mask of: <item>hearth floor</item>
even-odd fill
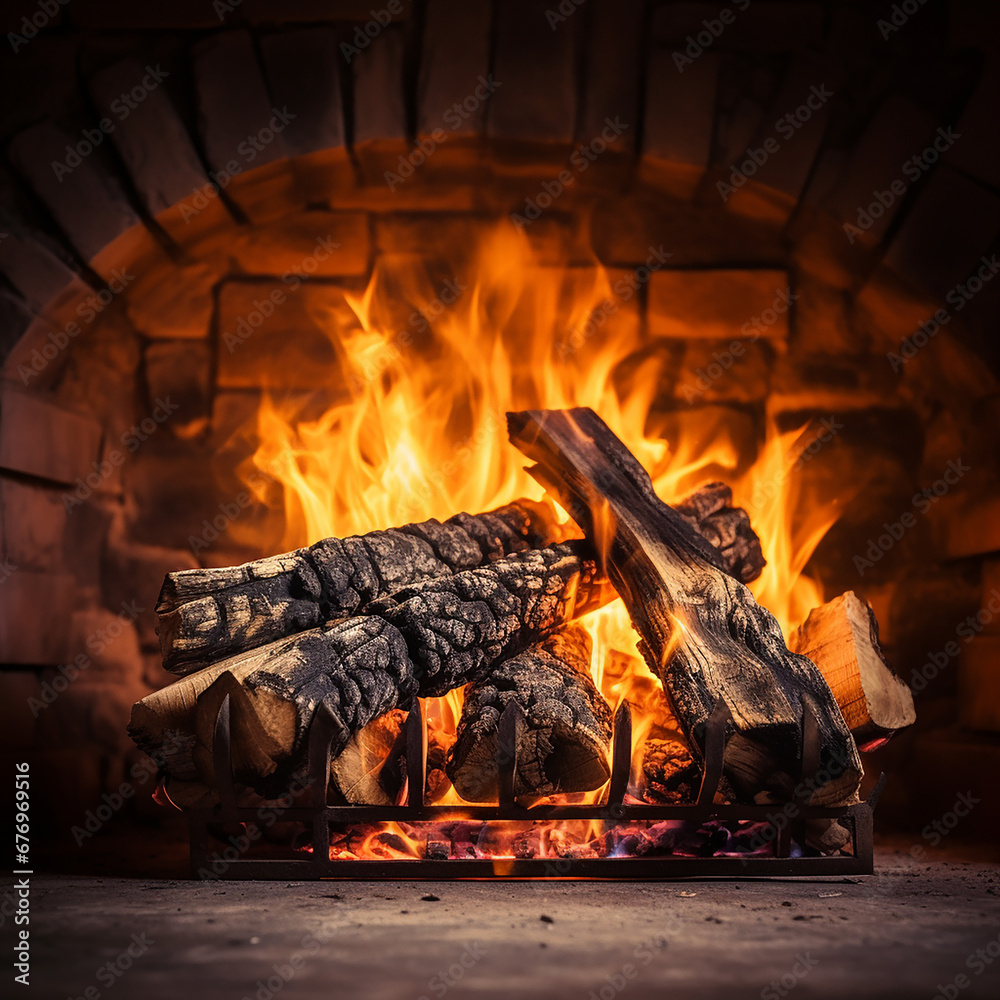
[[[880,847],[876,875],[849,880],[634,883],[219,883],[175,879],[34,875],[32,883],[31,955],[33,996],[52,998],[272,1000],[274,996],[302,998],[476,998],[583,998],[704,997],[837,997],[933,997],[963,974],[968,984],[944,995],[964,999],[1000,996],[1000,957],[989,964],[975,958],[979,949],[1000,951],[1000,866],[980,861],[917,862],[901,850]]]

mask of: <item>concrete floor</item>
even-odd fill
[[[130,878],[35,875],[32,882],[32,989],[23,995],[50,998],[269,1000],[274,996],[331,1000],[418,998],[580,998],[711,997],[821,997],[935,998],[944,986],[949,1000],[1000,996],[1000,957],[987,966],[975,957],[979,948],[1000,953],[1000,866],[982,862],[938,861],[918,864],[902,852],[881,848],[875,876],[846,880],[635,883],[218,883]],[[9,954],[12,927],[6,918],[0,938]]]

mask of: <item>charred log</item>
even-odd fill
[[[461,572],[524,549],[541,547],[560,537],[549,507],[525,499],[482,515],[458,514],[442,523],[435,520],[343,539],[329,538],[303,549],[229,568],[185,570],[167,575],[156,607],[164,668],[178,674],[188,674],[220,660],[318,626],[335,617],[357,613],[369,603],[404,586]]]
[[[825,680],[811,661],[788,650],[776,620],[755,602],[747,588],[725,572],[721,555],[655,494],[647,473],[609,428],[590,410],[534,411],[508,414],[511,441],[538,464],[532,472],[559,500],[589,537],[607,541],[604,557],[611,580],[622,597],[641,639],[640,648],[651,670],[660,677],[692,750],[702,755],[704,725],[718,698],[723,697],[733,712],[733,729],[726,746],[725,771],[736,794],[749,800],[762,793],[786,801],[803,779],[813,805],[836,805],[855,801],[862,771],[857,748]],[[807,705],[818,726],[820,761],[816,774],[803,775],[803,724]]]

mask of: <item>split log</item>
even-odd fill
[[[882,746],[895,732],[915,723],[915,707],[909,687],[894,673],[882,654],[878,636],[878,625],[872,607],[851,591],[811,611],[806,621],[788,638],[789,649],[812,660],[826,679],[859,748],[864,752]]]
[[[183,676],[220,660],[323,624],[332,618],[357,613],[369,603],[404,586],[466,570],[522,550],[544,546],[562,536],[548,505],[523,500],[480,515],[458,514],[442,523],[434,520],[342,539],[329,538],[302,549],[229,568],[184,570],[167,575],[156,606],[164,669]]]
[[[838,805],[856,801],[862,772],[858,751],[828,685],[810,659],[788,651],[776,619],[757,604],[745,586],[724,572],[720,554],[656,496],[647,472],[592,410],[578,409],[567,411],[533,411],[507,414],[511,441],[538,464],[531,473],[554,495],[590,538],[604,544],[600,556],[641,637],[639,647],[651,670],[661,679],[692,750],[703,756],[704,725],[720,696],[732,709],[733,721],[724,759],[725,772],[736,794],[747,801],[763,795],[787,802],[801,781],[812,805]],[[816,721],[820,754],[817,773],[802,776],[804,711],[807,705]]]
[[[234,739],[250,738],[257,742],[251,750],[234,747],[234,756],[246,769],[235,777],[266,792],[304,763],[306,735],[317,707],[327,705],[339,727],[331,748],[335,757],[354,734],[383,713],[408,704],[413,695],[439,696],[484,676],[492,665],[515,656],[574,617],[607,602],[614,594],[587,554],[588,545],[579,541],[514,554],[489,565],[423,582],[371,603],[368,614],[347,618],[320,629],[312,629],[240,655],[192,675],[148,696],[134,707],[128,732],[140,747],[163,758],[163,744],[169,740],[172,750],[163,767],[176,778],[211,780],[203,771],[209,758],[206,728],[196,725],[200,696],[226,672],[242,690],[234,701]]]
[[[497,799],[496,751],[500,713],[512,701],[519,705],[525,721],[519,735],[514,778],[516,795],[545,795],[598,789],[609,778],[608,758],[612,713],[590,675],[591,643],[583,629],[567,627],[541,644],[494,668],[488,676],[468,687],[447,771],[458,793],[469,802]],[[714,482],[701,487],[674,508],[696,530],[720,552],[728,572],[744,582],[758,577],[765,563],[759,542],[745,510],[732,507],[732,491],[725,484]],[[681,743],[675,745],[687,755],[687,778],[693,772],[696,789],[698,769]]]
[[[612,712],[593,681],[590,671],[592,645],[588,632],[579,626],[567,626],[533,647],[493,668],[486,679],[469,686],[446,770],[459,796],[471,802],[495,800],[498,793],[497,748],[500,715],[510,702],[517,702],[525,716],[516,747],[514,790],[517,795],[545,795],[598,789],[610,777],[609,755],[612,732]]]

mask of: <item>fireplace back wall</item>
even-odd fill
[[[461,2],[309,3],[173,4],[167,12],[76,0],[30,34],[17,12],[6,26],[20,38],[3,64],[5,153],[0,251],[3,369],[0,391],[0,650],[4,759],[23,760],[55,791],[47,807],[63,839],[103,802],[122,819],[159,815],[149,800],[156,780],[124,733],[132,702],[172,679],[160,666],[153,608],[164,573],[188,566],[227,565],[276,551],[287,543],[279,489],[249,491],[239,473],[258,443],[247,429],[267,392],[319,413],[392,363],[421,364],[435,347],[417,328],[477,279],[472,254],[501,235],[524,241],[530,266],[569,298],[603,268],[617,294],[612,315],[591,315],[583,340],[636,345],[615,370],[623,386],[639,366],[652,364],[657,378],[649,426],[668,439],[691,438],[707,425],[726,427],[746,468],[760,452],[769,423],[787,431],[812,419],[836,432],[798,470],[805,497],[856,493],[807,566],[829,596],[853,588],[874,603],[888,657],[915,691],[919,724],[867,760],[894,775],[880,806],[880,825],[919,831],[967,789],[978,796],[1000,764],[1000,568],[998,524],[996,288],[991,284],[1000,218],[995,124],[997,17],[990,4],[928,2],[901,20],[887,4],[766,2],[750,4]],[[415,260],[437,297],[400,295],[394,325],[416,334],[365,367],[345,361],[332,332],[357,328],[356,300],[375,274],[397,275]],[[956,836],[986,836],[1000,817],[985,795]],[[568,317],[552,349],[577,349]]]

